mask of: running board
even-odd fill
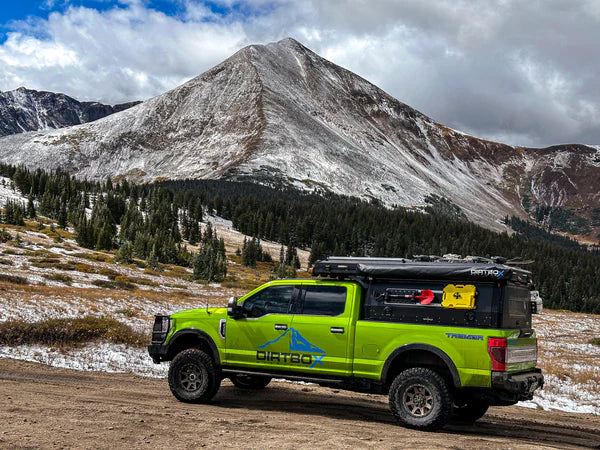
[[[336,379],[313,377],[300,376],[277,373],[264,372],[232,369],[222,368],[222,372],[225,374],[230,373],[250,375],[259,376],[268,376],[276,378],[282,378],[297,381],[303,381],[317,383],[331,383],[340,384],[344,382],[344,380]]]

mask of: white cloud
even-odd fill
[[[146,8],[137,0],[127,6],[102,12],[90,8],[70,7],[63,13],[52,12],[47,20],[15,25],[16,29],[0,47],[0,65],[6,68],[0,74],[0,89],[9,90],[23,84],[31,88],[63,92],[82,100],[98,100],[113,103],[146,98],[163,92],[200,73],[237,50],[245,41],[245,34],[240,24],[223,24],[216,22],[200,22],[208,17],[197,8],[187,9],[193,15],[183,20]]]
[[[553,0],[526,2],[515,0],[442,0],[430,3],[419,0],[344,1],[300,0],[220,0],[216,2],[229,12],[223,17],[198,0],[177,0],[183,12],[178,16],[168,16],[148,8],[145,0],[121,0],[121,6],[103,12],[71,6],[63,13],[52,13],[48,19],[19,24],[0,47],[0,89],[5,90],[20,86],[64,92],[77,98],[114,103],[153,96],[163,92],[219,63],[244,45],[274,41],[287,36],[295,37],[318,53],[372,81],[402,101],[452,127],[487,138],[499,138],[512,144],[541,145],[571,141],[600,144],[600,60],[597,56],[600,39],[600,10],[596,1]]]

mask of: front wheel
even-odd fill
[[[404,426],[415,429],[429,431],[440,429],[448,423],[452,409],[452,401],[446,381],[436,372],[428,368],[418,367],[405,370],[396,377],[389,390],[389,400],[391,411],[398,421]]]
[[[221,380],[216,369],[212,358],[204,352],[195,348],[191,348],[178,353],[173,359],[170,366],[168,376],[169,386],[174,396],[180,401],[190,403],[205,403],[211,400],[219,389]]]
[[[267,376],[254,375],[240,374],[233,374],[229,376],[232,383],[237,387],[241,389],[255,390],[264,389],[270,382],[272,378]]]

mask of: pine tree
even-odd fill
[[[325,246],[322,242],[318,242],[314,241],[310,252],[308,264],[310,266],[316,261],[327,257],[327,252]]]
[[[35,207],[34,200],[33,187],[28,197],[27,209],[27,213],[26,214],[28,218],[35,219],[37,215]]]
[[[198,222],[194,219],[192,219],[192,222],[189,229],[189,236],[188,240],[191,245],[195,245],[199,242],[201,238],[201,234]]]
[[[130,242],[125,242],[119,249],[115,255],[115,261],[119,263],[130,264],[133,260],[133,248]]]
[[[155,270],[159,269],[159,263],[156,250],[156,245],[154,244],[148,258],[147,262],[149,267]]]
[[[67,228],[67,213],[66,204],[63,203],[61,209],[60,207],[60,212],[58,218],[58,224],[60,228],[65,229]]]

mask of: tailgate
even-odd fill
[[[506,365],[506,372],[513,373],[527,371],[536,368],[537,356],[537,340],[534,333],[532,336],[525,338],[507,338]]]

